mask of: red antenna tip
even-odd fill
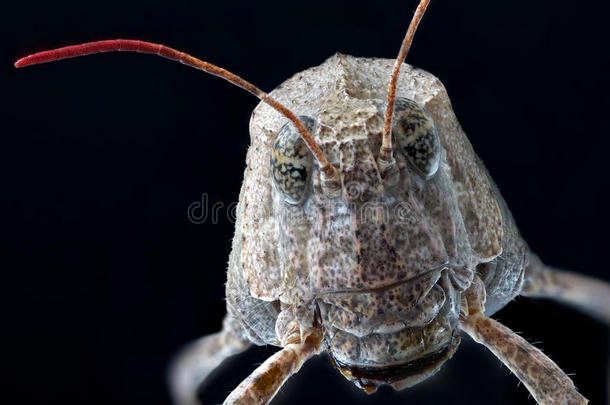
[[[47,60],[41,60],[41,56],[49,52],[40,52],[42,53],[37,53],[26,56],[19,59],[14,63],[15,68],[20,68],[37,64],[45,62]],[[54,60],[58,58],[55,58],[51,60]]]

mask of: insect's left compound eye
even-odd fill
[[[403,152],[413,167],[421,174],[424,179],[433,176],[436,172],[439,166],[440,158],[440,142],[437,130],[432,119],[426,111],[415,102],[406,98],[397,98],[395,102],[393,132],[394,136]]]
[[[287,203],[296,205],[303,202],[308,191],[309,183],[309,176],[311,176],[313,157],[295,126],[291,123],[286,123],[278,132],[274,141],[271,153],[270,161],[273,179],[278,189]],[[313,132],[315,122],[314,119],[306,116],[298,116],[310,133]]]

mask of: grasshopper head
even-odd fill
[[[456,326],[461,292],[470,285],[476,265],[500,254],[501,219],[486,176],[454,116],[444,87],[432,74],[404,65],[404,78],[398,81],[392,132],[392,150],[396,172],[388,172],[378,157],[382,145],[386,87],[384,79],[391,69],[392,60],[355,58],[338,54],[320,66],[296,75],[270,94],[295,109],[338,174],[339,193],[328,193],[320,167],[300,142],[289,122],[262,103],[254,112],[250,126],[252,142],[248,155],[248,167],[243,194],[259,196],[243,204],[241,264],[250,293],[257,298],[279,302],[286,308],[292,308],[303,327],[311,326],[313,309],[318,305],[327,348],[335,364],[351,379],[368,391],[385,382],[399,388],[410,386],[435,372],[453,353],[459,342]]]

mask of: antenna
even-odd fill
[[[379,155],[379,159],[389,163],[393,162],[393,153],[391,131],[397,81],[402,63],[403,63],[412,43],[417,28],[426,10],[430,0],[421,0],[410,23],[406,34],[404,38],[398,55],[395,61],[388,88],[388,92],[386,102],[386,108],[384,116],[384,122],[382,140],[382,144]]]
[[[334,167],[329,163],[324,153],[303,124],[292,111],[249,82],[227,70],[210,63],[203,61],[185,53],[163,45],[143,41],[126,39],[116,39],[91,42],[44,51],[24,57],[15,62],[15,67],[20,68],[32,65],[92,54],[115,51],[127,51],[154,54],[173,60],[222,78],[254,95],[288,118],[296,127],[305,143],[319,163],[321,172],[328,177],[335,177]]]

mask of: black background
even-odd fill
[[[248,140],[248,119],[258,100],[229,84],[181,65],[150,56],[116,53],[15,70],[11,62],[29,52],[92,40],[120,37],[157,41],[222,65],[269,91],[296,72],[319,64],[336,51],[359,56],[394,57],[417,2],[226,2],[212,3],[189,1],[131,3],[111,0],[79,2],[16,2],[3,6],[0,29],[3,111],[0,157],[1,189],[2,342],[3,396],[19,403],[168,404],[163,372],[172,353],[185,342],[219,329],[224,312],[223,287],[233,225],[225,216],[198,225],[188,222],[187,207],[207,193],[209,204],[223,203],[225,208],[238,197]],[[607,209],[609,78],[607,15],[595,1],[581,11],[570,1],[505,2],[433,0],[407,61],[436,74],[446,86],[461,124],[498,184],[531,247],[549,263],[609,279],[607,261],[610,219]],[[500,404],[535,403],[491,354],[466,338],[456,356],[433,378],[403,393],[385,389],[369,398],[349,383],[322,357],[312,361],[280,391],[274,404]],[[543,349],[566,371],[592,403],[605,403],[608,329],[569,309],[547,302],[519,299],[495,316]],[[209,403],[216,403],[274,349],[257,348],[231,362],[225,372],[216,374],[206,392]]]

